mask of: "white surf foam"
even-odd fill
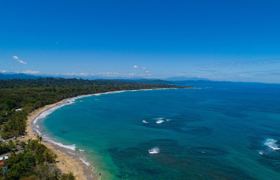
[[[157,120],[156,123],[159,124],[166,122],[163,120]]]
[[[74,144],[70,145],[66,145],[59,142],[57,142],[46,137],[45,136],[45,140],[46,140],[51,143],[57,146],[67,149],[74,151],[76,151],[76,145]]]
[[[75,103],[75,102],[77,98],[70,98],[72,99],[68,99],[64,101],[65,102],[61,104],[51,108],[43,112],[37,116],[33,122],[33,124],[37,124],[38,121],[42,119],[44,119],[52,113],[58,109],[68,105],[70,105],[74,103]]]
[[[142,123],[146,124],[150,123],[148,121],[144,120],[142,120]]]
[[[166,122],[165,121],[163,117],[158,117],[160,118],[156,118],[156,122],[154,123],[159,124]]]
[[[154,147],[148,150],[149,154],[156,154],[160,153],[160,149],[158,147]]]
[[[109,94],[114,94],[126,92],[131,91],[129,90],[120,90],[118,91],[114,91],[99,93],[93,94],[93,96],[97,96]]]
[[[36,133],[40,136],[42,135],[40,131],[38,130],[40,129],[34,129]]]
[[[277,144],[278,141],[274,139],[270,138],[269,138],[265,140],[264,145],[270,148],[271,149],[277,151],[275,150],[280,150],[280,148]]]
[[[112,91],[108,92],[98,93],[87,95],[84,96],[97,96],[109,94],[115,94],[127,92],[131,92],[146,91],[161,90],[175,89],[179,89],[177,88],[153,88],[149,89],[145,89],[131,90],[124,90]],[[80,96],[77,97],[80,98]]]
[[[86,166],[90,166],[91,164],[89,162],[82,158],[79,158],[83,164],[84,163]]]

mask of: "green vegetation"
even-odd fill
[[[96,81],[73,79],[65,79],[43,78],[42,79],[26,80],[0,80],[0,132],[1,138],[6,139],[12,138],[10,142],[0,142],[0,154],[9,153],[9,159],[5,162],[0,179],[23,179],[27,180],[44,179],[54,179],[71,180],[75,177],[71,174],[62,174],[55,165],[56,159],[55,155],[42,144],[41,145],[40,140],[30,140],[26,143],[20,143],[13,139],[25,134],[27,115],[34,110],[45,105],[57,102],[63,99],[80,95],[120,90],[141,89],[153,88],[172,87],[161,82],[157,81],[157,84],[149,83],[142,81],[137,82],[135,81],[108,80],[94,80]]]
[[[47,179],[56,180],[63,179],[67,180],[74,179],[74,176],[71,174],[62,174],[56,166],[55,164],[56,160],[56,155],[54,154],[42,144],[37,140],[30,140],[26,143],[22,142],[21,144],[22,150],[20,151],[11,153],[10,158],[6,161],[5,166],[2,170],[2,179],[12,180],[21,179],[33,179]]]
[[[12,141],[7,141],[9,142],[4,142],[0,143],[0,154],[3,154],[14,151],[15,149],[16,151],[16,146],[14,142]]]

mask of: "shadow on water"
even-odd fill
[[[193,127],[185,127],[181,128],[180,132],[186,133],[190,135],[195,135],[202,136],[209,135],[211,134],[213,130],[210,128],[202,126],[195,126]]]
[[[188,149],[188,153],[193,156],[202,156],[200,157],[206,156],[204,157],[211,156],[223,156],[227,154],[227,152],[221,149],[210,147],[192,147]]]
[[[160,139],[139,144],[136,146],[122,149],[114,148],[108,150],[113,161],[117,166],[119,170],[116,178],[123,179],[159,179],[163,180],[168,179],[172,179],[176,180],[189,178],[187,179],[211,179],[218,180],[223,179],[227,180],[244,179],[244,180],[253,179],[248,174],[237,168],[227,165],[227,163],[223,161],[223,157],[227,155],[227,152],[222,149],[211,147],[188,147],[180,145],[177,141],[166,139]],[[154,147],[160,148],[160,152],[157,154],[149,154],[149,149]]]
[[[70,132],[69,130],[64,129],[60,129],[59,132],[61,134],[66,134]]]

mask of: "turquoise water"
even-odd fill
[[[273,85],[238,84],[202,84],[202,88],[186,89],[127,92],[88,97],[76,100],[74,104],[61,108],[50,115],[42,122],[44,131],[57,140],[67,144],[74,144],[85,151],[90,161],[97,167],[105,179],[195,179],[280,179],[280,143],[280,107],[279,86]]]

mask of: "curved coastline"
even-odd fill
[[[70,149],[65,146],[61,143],[54,141],[50,138],[46,136],[43,136],[43,141],[41,142],[57,155],[57,163],[56,163],[58,167],[63,173],[67,173],[72,172],[74,176],[75,176],[77,180],[81,180],[98,179],[97,173],[94,172],[94,168],[84,163],[84,159],[82,159],[81,155],[76,152],[74,148]],[[38,135],[40,136],[43,134],[39,130],[39,125],[38,127],[37,122],[43,119],[48,115],[53,112],[57,109],[66,105],[69,104],[69,99],[64,99],[64,100],[45,106],[34,111],[28,115],[27,123],[27,127],[26,129],[27,133],[24,138],[27,142],[28,139],[37,139]]]
[[[63,173],[67,173],[72,172],[76,178],[78,180],[101,179],[101,175],[97,172],[93,165],[88,162],[85,157],[84,153],[78,150],[75,145],[66,145],[59,142],[55,141],[50,137],[44,134],[40,131],[40,127],[38,124],[38,122],[44,119],[56,110],[65,106],[73,104],[78,99],[86,97],[103,95],[108,94],[112,94],[126,92],[144,91],[157,90],[174,89],[178,88],[155,88],[153,89],[126,90],[104,92],[102,93],[98,93],[83,95],[81,95],[71,98],[64,99],[58,102],[45,106],[34,111],[28,115],[27,124],[27,133],[24,139],[26,140],[31,139],[35,139],[39,136],[41,136],[43,140],[43,144],[53,151],[57,156],[57,166]]]

